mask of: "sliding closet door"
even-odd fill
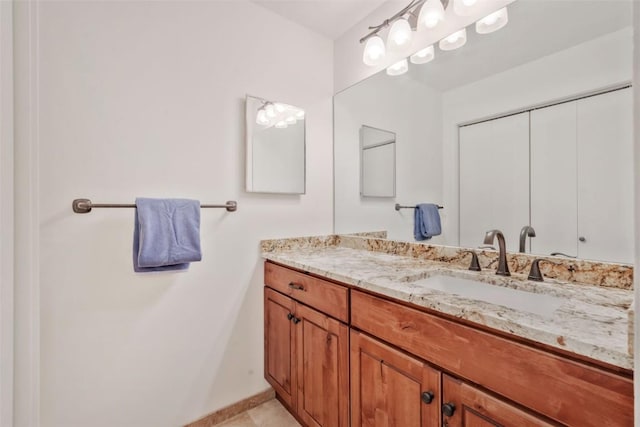
[[[553,252],[559,252],[573,256],[578,256],[577,238],[576,234],[577,226],[577,172],[576,149],[577,144],[576,125],[576,101],[531,111],[531,224],[536,231],[536,237],[532,239],[531,248],[532,253],[548,255]]]
[[[486,231],[498,228],[505,234],[508,251],[517,251],[519,232],[522,226],[529,223],[529,112],[459,128],[460,158],[460,246],[475,247],[483,244],[483,239]]]
[[[580,258],[629,263],[633,263],[634,246],[633,233],[633,142],[632,137],[633,115],[632,89],[625,89],[584,99],[577,101],[578,163],[578,254]]]

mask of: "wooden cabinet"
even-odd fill
[[[351,330],[351,427],[364,427],[399,426],[406,427],[440,427],[440,372],[428,366],[424,362],[404,354],[376,340],[356,331]]]
[[[498,334],[431,312],[324,280],[279,266],[267,263],[265,275],[265,377],[281,399],[304,425],[310,427],[436,427],[543,426],[560,425],[580,427],[629,427],[633,425],[633,379],[629,375],[535,347],[528,342]],[[335,316],[350,320],[351,328]],[[325,288],[329,297],[323,298]]]
[[[448,375],[443,375],[442,390],[442,397],[443,427],[498,427],[502,426],[525,427],[551,427],[552,425],[508,403],[462,381]]]
[[[347,325],[272,289],[265,287],[265,378],[274,388],[280,397],[297,417],[309,427],[347,427],[349,423],[349,338]],[[317,281],[315,292],[320,292],[321,281]]]

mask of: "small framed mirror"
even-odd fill
[[[395,151],[396,139],[396,133],[369,126],[363,125],[360,130],[360,193],[362,197],[395,197],[396,193],[396,155]]]
[[[246,100],[246,150],[247,154],[246,169],[246,192],[292,194],[305,194],[305,110],[286,103],[263,99],[247,95]]]

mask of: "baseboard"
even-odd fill
[[[212,413],[198,420],[188,424],[184,427],[211,427],[259,405],[274,398],[275,396],[275,392],[271,387],[268,390],[249,397]]]

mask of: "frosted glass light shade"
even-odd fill
[[[423,5],[418,18],[418,27],[424,27],[430,29],[436,27],[444,18],[445,11],[443,5],[440,0],[427,0],[425,4]]]
[[[265,106],[266,116],[270,118],[274,118],[276,116],[276,112],[273,104],[269,103]]]
[[[464,28],[456,32],[439,41],[439,48],[444,51],[448,51],[456,49],[461,47],[466,43],[467,39],[466,28]]]
[[[294,116],[290,116],[286,118],[285,121],[286,124],[291,125],[295,124],[297,120],[296,119]]]
[[[456,15],[461,16],[468,16],[474,13],[476,7],[482,0],[453,0],[453,8]]]
[[[286,108],[285,105],[278,103],[276,103],[275,106],[275,110],[279,113],[280,113],[284,112]]]
[[[384,59],[386,52],[385,46],[383,41],[381,37],[377,36],[373,36],[367,40],[363,54],[363,61],[366,65],[373,66],[378,64]]]
[[[406,59],[404,59],[387,68],[386,73],[390,76],[398,76],[403,74],[407,72],[408,70],[408,63]]]
[[[288,125],[287,124],[285,121],[280,121],[275,124],[276,129],[277,128],[282,129],[287,128]]]
[[[505,7],[483,18],[476,22],[476,29],[477,33],[482,34],[486,34],[494,32],[504,27],[508,22],[508,15],[507,8]]]
[[[416,64],[424,64],[429,62],[433,60],[435,56],[434,46],[432,45],[419,51],[414,54],[410,58],[411,63]]]
[[[304,119],[305,115],[305,114],[304,110],[300,109],[299,108],[295,115],[296,119],[301,120],[299,119]]]
[[[257,114],[256,119],[256,123],[260,125],[265,125],[265,126],[269,124],[269,120],[264,109],[260,109]]]
[[[409,23],[406,19],[399,19],[393,23],[389,32],[387,40],[387,44],[388,48],[399,51],[405,49],[410,45],[412,38],[412,32],[411,27]]]

